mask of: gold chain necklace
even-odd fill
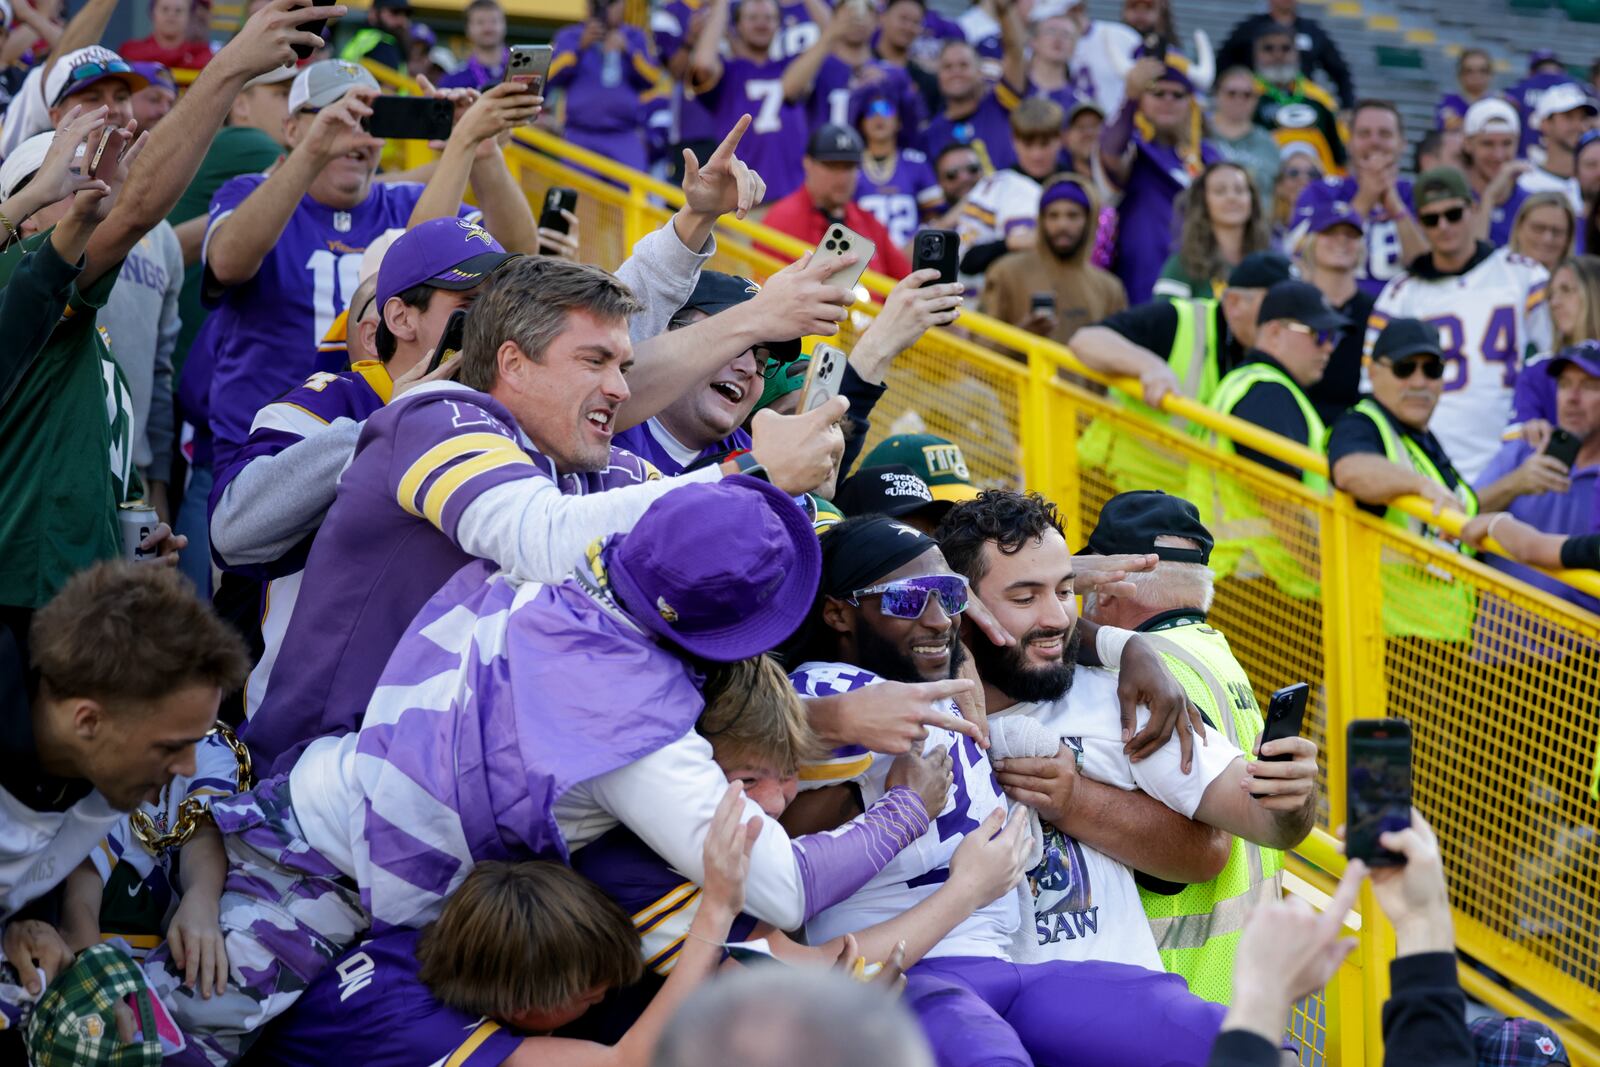
[[[210,819],[208,806],[198,797],[189,797],[180,803],[172,830],[162,833],[149,814],[142,810],[136,810],[129,815],[130,826],[139,843],[154,857],[169,849],[182,846],[190,840],[203,819]],[[236,792],[242,793],[252,787],[251,757],[248,749],[226,724],[218,723],[210,733],[219,736],[232,751],[237,762],[236,781]]]

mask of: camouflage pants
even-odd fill
[[[215,801],[210,810],[223,835],[229,866],[220,906],[220,922],[230,967],[226,993],[206,999],[182,984],[182,969],[175,965],[165,942],[148,956],[143,967],[153,989],[163,998],[187,1037],[189,1049],[167,1061],[222,1066],[239,1060],[271,1020],[289,1008],[316,976],[366,931],[370,924],[354,882],[309,847],[295,817],[285,774],[264,782],[250,792]]]

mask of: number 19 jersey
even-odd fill
[[[1552,330],[1548,301],[1548,272],[1539,263],[1505,249],[1491,250],[1480,244],[1480,251],[1460,274],[1442,275],[1432,268],[1428,255],[1385,285],[1369,318],[1365,348],[1368,355],[1381,329],[1394,318],[1415,318],[1431,323],[1438,331],[1445,361],[1444,392],[1429,425],[1459,472],[1473,483],[1499,448],[1501,431],[1512,419],[1513,385],[1527,355],[1550,349]]]

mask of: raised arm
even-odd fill
[[[339,17],[347,10],[341,5],[301,8],[295,0],[270,0],[205,68],[159,128],[151,133],[148,148],[132,171],[117,204],[91,240],[83,281],[85,287],[117,267],[140,239],[169,213],[197,171],[211,143],[213,134],[222,126],[239,91],[252,77],[295,61],[294,44],[321,47],[322,38],[296,28],[303,22]]]
[[[1269,848],[1290,849],[1307,837],[1316,819],[1316,744],[1304,737],[1289,737],[1268,742],[1260,748],[1261,755],[1287,755],[1292,758],[1284,762],[1235,760],[1207,789],[1195,813],[1196,819]],[[1251,793],[1264,794],[1259,799]]]
[[[798,56],[792,59],[783,72],[782,85],[785,100],[792,103],[802,101],[810,97],[823,64],[832,51],[844,19],[851,16],[840,15],[836,18],[831,10],[819,0],[805,0],[806,9],[821,30],[815,43]]]
[[[995,0],[999,15],[1000,33],[1002,48],[1002,79],[1005,85],[1019,95],[1025,94],[1027,86],[1027,38],[1022,16],[1017,0]]]
[[[100,43],[117,5],[117,0],[89,0],[59,33],[51,49],[51,54],[44,67],[43,75],[47,77],[56,60],[73,51]],[[37,32],[44,33],[38,24],[46,20],[38,19],[33,22]]]
[[[720,48],[726,36],[729,19],[729,0],[711,0],[709,13],[692,50],[686,83],[693,91],[701,93],[708,92],[720,83],[724,69]]]

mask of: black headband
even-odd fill
[[[855,590],[869,587],[906,563],[939,546],[935,540],[897,520],[882,516],[873,516],[849,521],[833,528],[820,537],[823,557],[821,593],[837,597],[847,597]]]

